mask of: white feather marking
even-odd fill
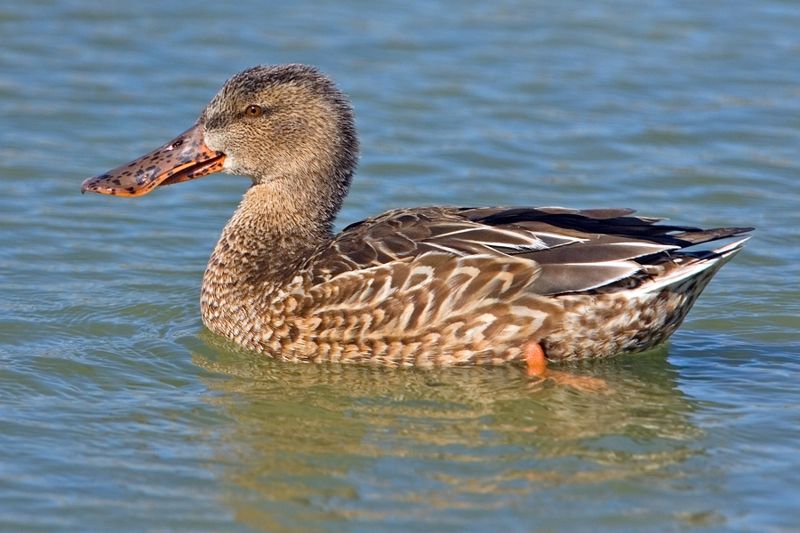
[[[453,311],[453,303],[461,298],[462,294],[469,284],[476,276],[480,274],[480,269],[470,266],[457,266],[448,278],[447,283],[449,290],[439,306],[439,314],[445,317]],[[468,276],[468,281],[463,281],[458,280],[459,275],[464,275]],[[460,281],[460,283],[455,282]]]
[[[500,339],[507,339],[517,337],[519,333],[522,328],[516,324],[507,324],[498,334],[495,338]]]
[[[391,276],[387,276],[385,279],[383,284],[373,297],[373,301],[379,302],[384,300],[388,298],[394,291],[395,293],[397,289],[393,290],[393,286]]]
[[[730,254],[738,252],[748,240],[750,240],[751,236],[747,236],[722,247],[713,250],[713,252],[722,256],[725,257],[729,256]]]
[[[563,241],[566,243],[585,242],[590,240],[587,238],[582,238],[560,234],[540,231],[530,231],[527,232],[537,237],[547,237],[558,240]]]
[[[476,335],[480,334],[480,338],[483,338],[483,331],[491,324],[497,319],[493,314],[489,313],[485,313],[473,319],[479,323],[475,326],[465,331],[464,338],[473,340],[471,339]]]
[[[509,249],[512,249],[520,252],[546,249],[549,247],[542,241],[537,239],[537,241],[526,244],[512,244],[499,242],[479,241],[465,241],[484,245],[489,247]]]
[[[514,278],[513,274],[505,270],[507,267],[507,265],[503,265],[503,270],[498,274],[493,279],[502,281],[501,292],[506,292],[513,282]]]
[[[718,256],[706,259],[701,259],[694,263],[678,269],[670,274],[657,279],[649,283],[644,284],[634,292],[639,292],[648,293],[658,291],[664,288],[700,274],[702,272],[716,265],[721,261],[726,262],[742,249],[743,244],[751,238],[749,236],[711,251]]]
[[[462,229],[453,231],[435,236],[434,238],[438,239],[446,237],[449,237],[467,232],[472,232],[478,229],[490,229],[488,230],[494,229],[489,226],[474,224],[476,225],[471,225]]]
[[[631,270],[634,272],[642,269],[639,265],[631,261],[625,260],[620,261],[610,261],[592,262],[582,263],[578,262],[570,263],[560,263],[565,266],[579,266],[586,267],[593,266],[599,268],[625,268]]]
[[[539,320],[545,318],[545,313],[539,310],[527,306],[515,305],[511,307],[511,311],[514,316],[527,316],[533,319]]]
[[[481,270],[475,266],[459,264],[462,262],[460,260],[458,265],[453,271],[449,278],[452,278],[460,274],[464,274],[470,277],[470,278],[474,278],[480,274]]]
[[[396,325],[404,330],[408,329],[408,325],[410,318],[414,311],[415,307],[413,303],[408,303],[405,307],[403,311],[399,317]]]
[[[722,258],[718,257],[713,259],[704,261],[699,261],[695,263],[678,269],[669,275],[658,278],[637,288],[634,292],[641,293],[650,293],[660,291],[661,289],[692,277],[713,266]]]
[[[456,249],[435,243],[434,242],[426,241],[426,244],[430,246],[451,254],[461,257],[466,256],[467,253]]]
[[[606,278],[600,283],[594,285],[582,287],[582,290],[589,290],[608,285],[631,276],[642,269],[641,265],[631,261],[609,261],[605,262],[583,263],[563,263],[566,265],[586,267],[624,269],[622,273],[617,275]]]
[[[483,225],[476,225],[467,228],[450,232],[445,234],[437,235],[434,239],[440,239],[466,233],[481,231],[486,231],[496,235],[503,235],[517,241],[522,241],[517,243],[512,243],[488,241],[480,239],[474,239],[464,238],[463,241],[478,244],[523,250],[528,249],[534,249],[536,250],[546,248],[546,244],[533,234],[533,232],[527,232],[523,233],[519,231],[507,230],[495,227]],[[425,241],[430,243],[430,240]]]
[[[680,249],[682,247],[675,245],[666,245],[654,243],[650,243],[641,241],[626,241],[624,242],[620,242],[604,243],[603,246],[629,246],[633,245],[639,247],[646,248],[650,248],[661,251]]]
[[[422,286],[428,284],[433,277],[434,273],[434,268],[427,265],[415,265],[412,269],[408,277],[408,279],[403,289],[406,290],[411,290]],[[418,281],[413,285],[408,285],[412,278],[420,276],[420,275],[425,277]]]

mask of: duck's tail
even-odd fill
[[[650,280],[641,284],[635,291],[640,294],[651,294],[666,288],[675,288],[689,280],[694,280],[693,284],[701,290],[719,269],[739,252],[751,236],[747,236],[734,241],[716,249],[691,252],[683,252],[679,255],[671,259],[674,266],[662,274],[654,277]]]
[[[666,341],[682,322],[698,297],[718,270],[738,252],[749,237],[744,237],[716,249],[700,251],[681,251],[666,258],[659,258],[658,263],[645,265],[646,277],[638,286],[594,295],[567,295],[559,298],[565,306],[565,313],[560,326],[541,342],[549,358],[566,360],[590,357],[607,357],[618,353],[643,351]],[[606,317],[601,321],[587,326],[587,317]]]

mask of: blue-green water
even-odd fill
[[[800,526],[800,286],[800,31],[800,5],[792,0],[736,1],[389,2],[289,3],[5,1],[0,10],[0,530],[368,531],[422,529],[463,530],[793,530]],[[574,373],[605,379],[610,391],[602,395],[556,386],[535,387],[516,369],[469,369],[427,372],[281,364],[237,352],[201,327],[198,306],[200,276],[218,234],[248,182],[222,174],[129,200],[78,194],[81,180],[148,151],[187,127],[228,76],[254,63],[316,63],[352,96],[364,147],[360,171],[340,219],[342,225],[392,207],[433,203],[625,206],[686,224],[758,226],[746,250],[720,272],[670,345],[651,353],[566,368]]]

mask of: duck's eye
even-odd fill
[[[258,105],[253,104],[246,107],[244,114],[248,117],[255,118],[261,116],[263,113],[263,108]]]

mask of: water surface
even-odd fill
[[[0,6],[0,359],[0,530],[364,531],[433,528],[440,530],[792,530],[798,526],[800,417],[800,287],[800,184],[800,7],[792,1],[668,2],[389,2],[379,9],[371,2],[265,4],[94,2],[13,2]],[[132,200],[79,195],[81,180],[146,152],[187,128],[227,77],[248,65],[294,61],[320,65],[353,97],[364,156],[340,220],[341,226],[389,208],[425,204],[519,204],[633,208],[685,224],[758,226],[756,238],[711,284],[671,344],[649,353],[566,368],[609,384],[605,395],[531,383],[518,369],[465,369],[428,372],[281,364],[240,352],[203,329],[198,317],[199,285],[208,254],[248,182],[233,176],[211,177]]]

